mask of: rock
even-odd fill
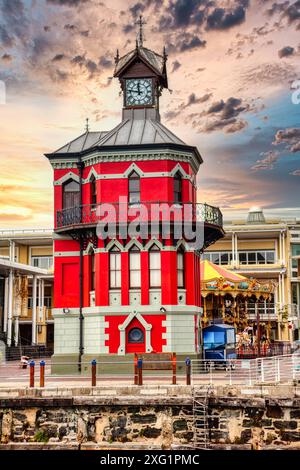
[[[278,419],[283,418],[284,414],[283,410],[278,406],[267,406],[267,410],[266,415],[268,418],[274,418]]]
[[[281,435],[281,439],[284,441],[300,441],[300,432],[282,432]]]
[[[79,443],[85,442],[87,439],[87,426],[85,421],[83,418],[79,417],[78,419],[77,426],[77,439]]]
[[[11,410],[9,410],[3,414],[2,420],[2,424],[1,443],[5,444],[9,442],[11,438],[12,434],[13,414]]]
[[[297,429],[297,422],[295,421],[288,421],[282,420],[284,421],[274,421],[273,423],[275,428],[283,430],[289,430],[289,429],[293,430]]]
[[[158,438],[161,434],[161,429],[159,429],[152,427],[147,426],[147,427],[142,429],[141,431],[141,435],[147,438]]]
[[[155,414],[146,414],[144,415],[140,414],[132,414],[130,418],[133,423],[147,424],[156,423],[156,421],[157,419]]]
[[[187,423],[185,419],[178,419],[173,422],[173,428],[174,432],[179,431],[187,430],[188,428]]]

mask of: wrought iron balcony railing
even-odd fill
[[[207,204],[197,203],[150,202],[136,203],[125,203],[102,203],[73,207],[57,211],[56,222],[56,229],[76,227],[83,225],[96,225],[101,222],[110,222],[118,224],[125,224],[138,219],[139,222],[150,223],[169,221],[176,223],[191,223],[200,222],[222,228],[223,224],[223,217],[219,208],[211,206]]]

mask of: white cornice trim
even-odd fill
[[[127,170],[122,173],[101,174],[97,174],[96,170],[92,167],[89,173],[87,178],[82,179],[82,184],[86,184],[90,183],[90,179],[93,174],[97,180],[106,180],[123,179],[127,179],[132,171],[134,171],[142,178],[153,178],[168,177],[173,178],[177,172],[181,172],[180,173],[183,179],[190,181],[192,185],[196,187],[195,176],[187,174],[179,163],[169,172],[148,172],[142,171],[134,162]],[[63,184],[62,177],[53,184],[57,185]]]
[[[192,305],[159,305],[133,305],[107,306],[83,307],[83,314],[86,316],[97,316],[101,315],[108,316],[124,315],[129,314],[135,311],[144,315],[164,315],[173,314],[180,315],[184,314],[201,315],[203,311],[203,308]],[[52,316],[59,318],[66,318],[79,315],[79,308],[69,308],[69,313],[64,313],[62,308],[56,308],[52,309]],[[163,306],[167,311],[162,313],[160,310]]]
[[[89,165],[105,162],[117,162],[130,161],[134,162],[138,161],[161,160],[167,160],[187,162],[191,165],[195,173],[198,172],[200,165],[198,160],[193,152],[184,152],[176,151],[172,152],[168,151],[161,151],[145,153],[141,153],[141,151],[132,151],[129,153],[121,152],[117,154],[112,152],[110,152],[103,154],[96,151],[88,155],[82,157],[82,161]],[[62,158],[49,161],[54,169],[76,168],[77,158],[71,158],[67,160]]]

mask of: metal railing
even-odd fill
[[[84,385],[93,387],[98,385],[135,385],[152,384],[205,386],[209,385],[218,386],[232,386],[239,385],[248,386],[296,384],[300,382],[300,355],[292,355],[280,356],[252,359],[236,359],[224,361],[212,360],[191,360],[187,357],[185,361],[177,361],[177,372],[166,372],[157,367],[153,370],[144,370],[141,363],[136,364],[132,361],[119,361],[114,363],[107,361],[93,361],[81,363],[81,371],[79,371],[76,363],[53,363],[47,358],[32,360],[23,366],[21,362],[0,364],[0,387],[17,386],[33,386],[50,387],[57,386],[68,387]],[[152,361],[157,366],[161,365],[161,361]]]
[[[176,217],[181,214],[181,220],[185,222],[201,222],[214,225],[221,227],[223,226],[223,217],[219,208],[207,204],[197,203],[178,203],[170,201],[166,202],[160,201],[147,201],[136,204],[130,203],[105,203],[91,204],[73,207],[57,211],[56,218],[57,228],[86,224],[91,225],[95,225],[105,219],[108,223],[110,216],[112,222],[122,223],[126,223],[136,219],[138,208],[142,209],[138,219],[142,222],[152,222],[165,220],[172,220],[176,221]],[[107,212],[109,206],[109,215]]]
[[[204,384],[219,385],[247,385],[251,386],[265,384],[291,384],[295,381],[300,381],[300,355],[294,354],[292,355],[286,355],[269,357],[252,359],[230,359],[226,361],[214,360],[209,361],[205,360],[192,360],[192,385]]]

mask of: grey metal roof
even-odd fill
[[[70,153],[79,152],[86,149],[94,146],[96,142],[97,142],[108,132],[106,131],[98,131],[96,132],[86,132],[65,145],[54,152],[55,153]]]
[[[174,144],[185,145],[185,143],[168,129],[160,122],[160,117],[158,111],[153,108],[144,108],[140,109],[123,109],[122,121],[114,128],[110,131],[86,132],[53,153],[70,153],[79,152],[97,146],[132,145],[155,144],[164,144],[169,143]]]
[[[117,75],[120,70],[130,62],[135,55],[139,56],[147,62],[160,74],[162,74],[164,69],[164,58],[162,55],[158,54],[151,50],[140,45],[138,48],[131,51],[119,59],[116,65],[114,75]]]
[[[141,110],[135,109],[125,110],[123,114],[123,119],[120,124],[102,137],[95,145],[100,146],[129,145],[157,144],[162,143],[170,143],[174,144],[185,145],[185,143],[162,124],[159,119],[155,118],[157,115],[155,110],[151,109],[145,109]]]

